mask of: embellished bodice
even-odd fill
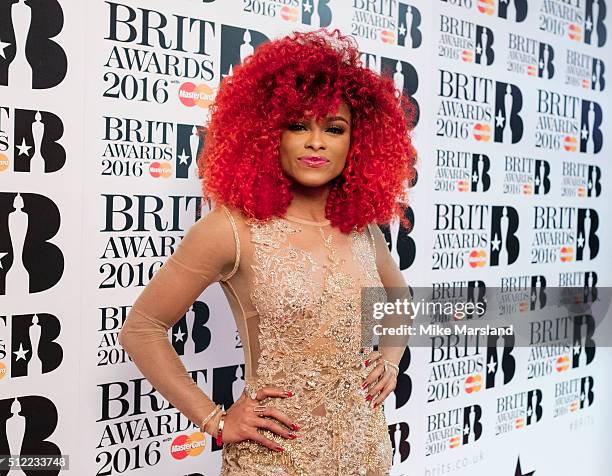
[[[296,223],[285,219],[277,219],[265,224],[250,221],[251,241],[254,245],[254,261],[251,265],[254,275],[250,298],[259,314],[259,342],[261,350],[257,374],[269,379],[282,368],[283,358],[294,370],[298,360],[321,353],[331,356],[360,351],[361,336],[361,311],[360,300],[361,286],[381,285],[376,270],[372,242],[367,230],[360,234],[353,230],[348,237],[350,256],[342,256],[334,242],[334,235],[326,230],[330,227]],[[294,241],[296,234],[301,234],[302,242],[306,237],[310,247],[319,248],[318,252],[296,245]]]
[[[260,403],[274,406],[288,415],[302,428],[298,440],[287,440],[263,429],[264,435],[287,449],[281,456],[250,441],[225,446],[222,475],[240,474],[247,466],[252,475],[283,474],[363,474],[387,474],[391,450],[382,409],[370,409],[361,385],[368,371],[362,363],[372,348],[362,341],[361,303],[363,287],[383,287],[377,269],[373,236],[369,228],[344,234],[327,223],[287,217],[264,221],[244,220],[240,235],[242,246],[242,271],[232,279],[221,280],[235,314],[241,311],[245,317],[244,326],[238,326],[245,352],[247,390],[254,390],[263,386],[277,386],[294,392],[295,396],[287,399],[268,398]],[[278,465],[278,472],[269,472],[272,465]],[[356,459],[355,448],[360,448],[360,456]]]

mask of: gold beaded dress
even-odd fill
[[[161,394],[197,425],[215,405],[193,382],[167,339],[167,331],[211,282],[219,282],[231,308],[244,350],[246,390],[251,391],[268,385],[295,392],[294,396],[285,398],[269,397],[261,401],[261,405],[273,405],[299,425],[298,438],[289,440],[263,428],[258,431],[284,448],[284,452],[276,452],[251,440],[223,444],[221,476],[312,476],[389,475],[392,458],[392,447],[382,405],[372,409],[361,386],[371,369],[364,366],[365,357],[373,348],[363,345],[361,330],[361,287],[406,286],[402,275],[390,254],[380,230],[374,225],[345,234],[326,221],[316,222],[292,216],[274,217],[265,221],[246,218],[238,210],[221,205],[193,225],[175,251],[157,272],[134,304],[123,326],[119,340],[137,366]],[[229,254],[234,256],[231,269],[225,268]]]

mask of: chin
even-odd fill
[[[292,181],[297,185],[305,187],[320,187],[325,185],[332,181],[334,177],[327,176],[313,177],[307,177],[301,176],[297,177],[295,176],[291,177]]]
[[[313,181],[303,180],[294,180],[294,183],[301,186],[306,187],[314,188],[323,186],[329,183],[330,181],[331,180],[323,181],[317,181],[311,180]]]

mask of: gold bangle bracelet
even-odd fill
[[[386,371],[386,366],[387,364],[393,368],[397,371],[397,374],[401,373],[400,372],[399,366],[385,359],[383,359],[383,363],[385,364],[385,369]]]
[[[219,423],[217,434],[215,439],[218,446],[222,446],[222,436],[224,425],[224,423],[225,417],[227,413],[228,412],[224,411],[221,413],[221,417]]]
[[[205,426],[218,412],[222,410],[222,406],[218,403],[216,406],[208,416],[203,419],[199,426],[200,432],[205,433]]]

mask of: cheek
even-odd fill
[[[340,151],[340,156],[345,158],[345,162],[347,160],[349,152],[350,152],[350,146],[351,142],[350,141],[350,136],[349,138],[341,144],[339,149]]]
[[[281,164],[286,163],[288,159],[289,152],[286,141],[281,141],[280,145],[279,146],[279,157]]]
[[[297,140],[288,135],[282,135],[281,139],[279,149],[281,156],[287,158],[291,155],[296,148],[297,144]]]
[[[279,160],[282,170],[287,173],[292,174],[292,171],[295,166],[292,162],[296,150],[295,141],[288,138],[281,140],[279,148]]]

